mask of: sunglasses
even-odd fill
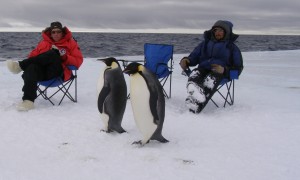
[[[54,30],[50,32],[52,33],[50,34],[59,34],[63,32],[60,30]]]

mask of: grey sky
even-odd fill
[[[232,21],[234,25],[234,32],[246,34],[300,34],[300,4],[299,0],[250,0],[151,0],[67,0],[51,1],[33,0],[1,0],[0,10],[1,14],[0,21],[0,31],[10,31],[14,30],[21,31],[40,31],[52,21],[59,20],[73,31],[81,31],[85,30],[94,31],[111,31],[158,32],[173,32],[196,33],[201,33],[205,30],[210,28],[216,20],[222,19]]]

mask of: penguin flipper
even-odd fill
[[[150,101],[149,99],[150,109],[154,119],[154,123],[158,125],[157,120],[159,120],[158,112],[157,109],[158,93],[156,91],[152,91],[150,94]]]
[[[98,99],[98,109],[100,113],[103,113],[103,108],[104,102],[106,98],[110,91],[110,87],[109,86],[105,86],[105,88],[104,86],[99,94]]]

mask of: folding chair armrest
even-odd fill
[[[72,65],[67,65],[67,68],[71,70],[78,70],[78,68],[76,66]]]
[[[170,69],[168,65],[169,64],[163,63],[157,63],[156,68],[155,72],[156,71],[157,72],[158,67],[163,66],[165,66],[167,69]],[[169,70],[169,71],[170,71],[171,70]]]
[[[174,72],[172,71],[173,67],[168,65],[169,64],[163,63],[158,63],[157,67],[160,65],[166,66],[170,72]]]
[[[229,74],[229,78],[232,79],[238,79],[238,70],[230,70]]]

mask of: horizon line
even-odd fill
[[[138,33],[169,34],[203,34],[203,32],[209,29],[183,29],[175,28],[153,29],[117,29],[107,28],[105,29],[77,28],[66,26],[72,31],[70,32],[98,33]],[[279,31],[268,31],[246,30],[234,30],[233,33],[241,35],[300,35],[300,30],[295,32]],[[46,28],[42,28],[34,27],[36,28],[28,27],[16,27],[14,28],[0,28],[0,32],[41,32]]]

